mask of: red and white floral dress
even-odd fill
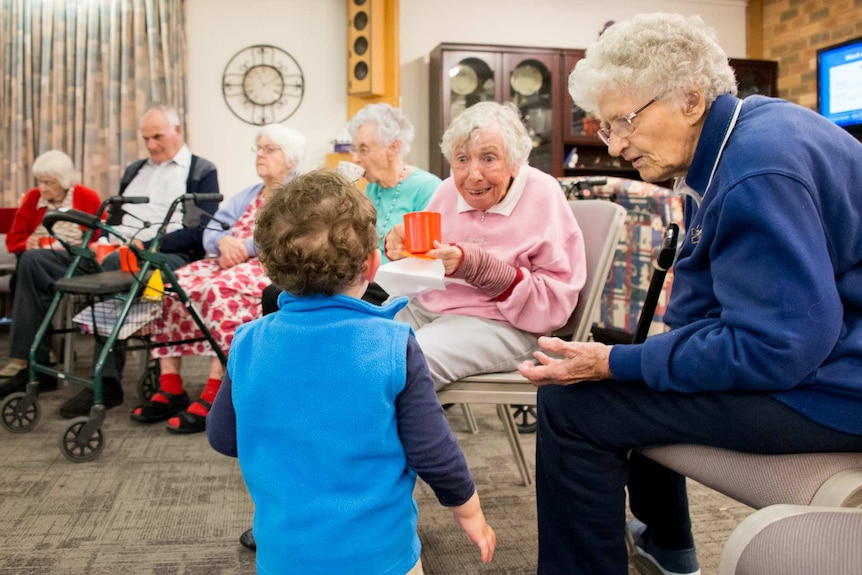
[[[178,280],[223,352],[227,355],[236,329],[239,325],[261,316],[261,296],[264,288],[271,283],[261,268],[257,257],[252,257],[247,261],[227,269],[220,269],[216,258],[207,258],[193,262],[180,268],[175,272]],[[202,333],[176,295],[166,293],[162,317],[156,321],[153,339],[160,343],[202,337]],[[153,358],[198,355],[214,356],[215,352],[207,341],[153,348],[151,354]],[[252,237],[257,212],[263,203],[263,195],[259,193],[231,229],[231,236],[244,240]]]

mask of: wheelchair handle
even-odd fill
[[[149,197],[143,196],[118,196],[111,196],[106,202],[110,204],[140,204],[149,203],[150,200]]]
[[[43,218],[42,223],[51,234],[54,224],[60,221],[68,221],[85,227],[94,228],[98,227],[100,221],[99,217],[88,213],[77,210],[73,210],[63,211],[55,210],[46,213]]]
[[[223,194],[211,193],[191,193],[189,194],[183,194],[182,200],[191,200],[197,202],[203,202],[212,201],[221,202],[223,198]]]

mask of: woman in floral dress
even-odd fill
[[[203,242],[207,252],[216,256],[194,262],[176,271],[178,282],[184,289],[223,352],[227,355],[236,327],[261,315],[261,293],[270,282],[260,266],[253,239],[256,214],[271,192],[294,177],[305,153],[305,137],[298,131],[279,124],[264,126],[257,134],[254,147],[257,174],[263,181],[245,189],[229,199],[215,215],[215,220],[204,233]],[[152,355],[160,364],[159,389],[150,399],[134,409],[130,418],[146,424],[168,420],[168,430],[175,433],[194,433],[205,431],[205,419],[223,377],[224,367],[207,341],[153,348]],[[154,340],[159,343],[191,339],[202,335],[188,311],[175,296],[164,297],[163,315],[155,330]],[[191,403],[180,375],[181,357],[189,355],[206,355],[212,358],[208,378],[199,399]],[[228,224],[229,228],[223,231],[220,222]]]

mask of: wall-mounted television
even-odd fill
[[[817,66],[818,110],[820,114],[857,136],[862,136],[862,37],[817,50]]]

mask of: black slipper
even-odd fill
[[[190,413],[187,409],[180,412],[177,417],[178,421],[178,425],[172,425],[173,421],[169,421],[167,428],[169,432],[177,434],[190,434],[202,432],[206,431],[206,416],[193,413]],[[211,403],[201,399],[197,399],[194,403],[198,403],[207,409],[208,412],[211,407]]]
[[[189,406],[189,398],[185,391],[181,394],[170,394],[160,389],[151,399],[136,407],[130,415],[131,419],[143,423],[152,423],[165,421],[178,414]],[[168,400],[168,402],[153,401],[153,399],[159,397],[159,394]],[[135,412],[140,409],[139,413]]]

